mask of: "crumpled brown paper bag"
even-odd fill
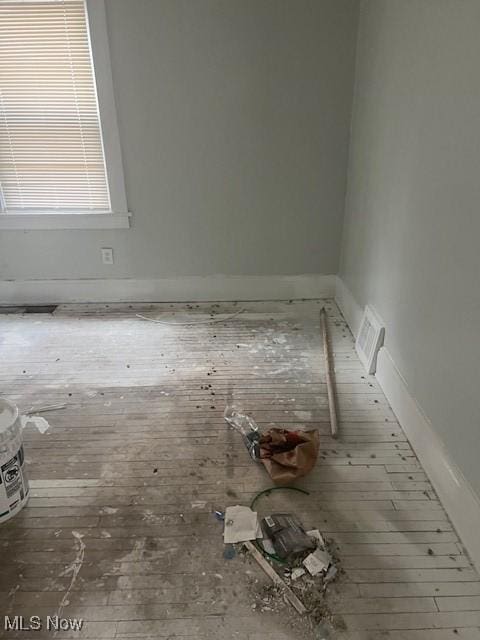
[[[319,448],[319,435],[318,430],[298,431],[293,431],[277,428],[271,428],[260,436],[260,458],[274,483],[280,485],[285,485],[308,474],[316,464]]]

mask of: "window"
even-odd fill
[[[94,0],[86,5],[85,0],[0,0],[0,221],[2,228],[39,227],[128,226],[120,152],[109,66],[103,0]],[[97,49],[104,64],[104,70],[95,78],[93,63]],[[102,97],[108,121],[108,129],[102,132]],[[96,48],[94,38],[90,47],[89,17],[92,30],[97,32]]]

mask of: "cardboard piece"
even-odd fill
[[[293,431],[277,428],[271,428],[260,436],[260,458],[271,478],[276,485],[287,485],[296,479],[307,475],[315,465],[319,449],[319,435],[317,430],[299,431]]]
[[[254,540],[262,535],[258,521],[257,512],[253,512],[249,507],[239,506],[230,506],[226,508],[224,522],[224,543],[229,544]]]

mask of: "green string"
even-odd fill
[[[257,500],[263,495],[269,495],[272,491],[281,490],[291,490],[303,493],[303,494],[310,495],[308,491],[297,487],[281,486],[277,486],[267,489],[263,490],[255,495],[251,503],[250,508],[252,510]]]

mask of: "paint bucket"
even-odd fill
[[[17,407],[12,403],[0,398],[0,523],[5,522],[21,510],[28,500],[29,492],[28,479],[25,470],[25,464],[22,440],[22,421]]]

